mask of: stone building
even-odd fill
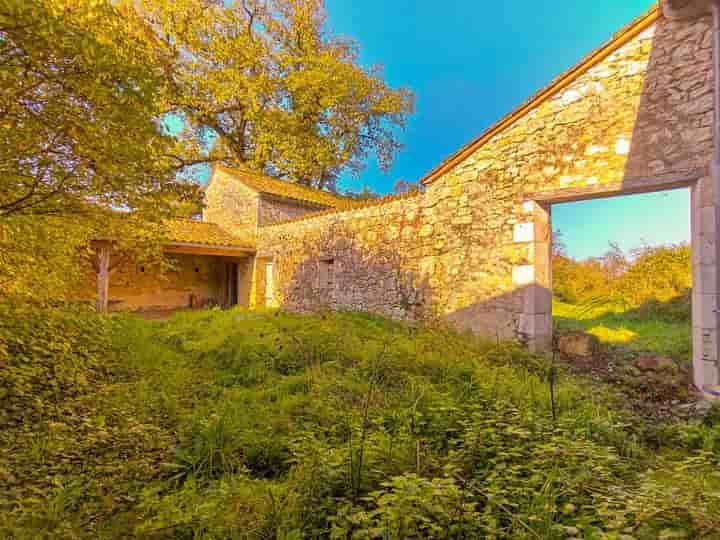
[[[487,335],[522,339],[535,349],[545,349],[551,341],[551,210],[554,203],[686,187],[691,189],[694,280],[693,319],[695,381],[700,388],[720,384],[718,369],[718,212],[720,189],[713,162],[720,160],[715,150],[714,119],[713,18],[707,9],[695,9],[690,17],[656,8],[633,22],[594,52],[422,178],[423,191],[362,203],[242,171],[215,167],[209,186],[203,222],[189,226],[184,240],[169,244],[169,250],[186,257],[187,277],[178,279],[163,306],[191,305],[190,296],[202,297],[202,303],[280,306],[297,310],[340,308],[368,310],[401,319],[435,318]],[[129,285],[123,306],[136,308],[141,304]],[[203,266],[196,266],[197,257],[205,257]],[[111,283],[110,300],[118,291]]]

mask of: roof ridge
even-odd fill
[[[235,176],[242,182],[244,176],[248,176],[263,181],[268,181],[283,187],[292,186],[292,189],[296,189],[311,195],[319,195],[331,198],[346,204],[352,205],[357,201],[349,196],[341,195],[331,191],[311,187],[300,183],[273,177],[254,170],[234,167],[228,167],[221,164],[216,164],[217,168]],[[301,199],[290,194],[281,194],[265,191],[260,187],[249,185],[250,188],[261,193],[267,193],[296,200],[300,200],[326,206],[328,205],[312,198],[305,199]]]
[[[358,201],[358,206],[350,208],[334,209],[329,209],[308,213],[298,216],[280,221],[260,226],[259,228],[265,228],[308,220],[325,216],[344,213],[379,206],[393,202],[413,198],[421,195],[424,193],[421,189],[397,194],[388,194],[378,198]]]
[[[171,216],[163,219],[169,220],[182,221],[186,221],[196,223],[208,223],[210,222],[205,222],[197,219],[179,216]]]
[[[626,25],[620,30],[614,33],[610,40],[583,57],[579,62],[553,79],[550,83],[534,94],[475,138],[447,157],[437,166],[432,169],[419,180],[419,184],[428,185],[460,163],[481,147],[494,136],[513,124],[523,116],[574,82],[590,69],[608,57],[646,30],[660,18],[662,14],[656,3],[652,8]]]

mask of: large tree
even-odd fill
[[[0,218],[17,213],[54,214],[86,211],[89,206],[131,210],[149,207],[173,195],[183,195],[184,186],[176,181],[168,154],[175,141],[158,124],[163,73],[156,65],[154,51],[147,39],[147,34],[131,9],[120,10],[122,3],[105,0],[4,0],[0,8]]]
[[[272,175],[316,187],[334,189],[337,178],[344,172],[359,173],[373,154],[383,168],[388,168],[399,146],[397,136],[413,106],[413,96],[407,88],[393,89],[383,79],[380,66],[365,68],[360,64],[356,42],[329,34],[326,28],[326,16],[322,0],[235,0],[231,2],[203,0],[141,0],[142,12],[165,46],[165,70],[167,78],[166,111],[183,119],[186,150],[175,155],[179,164],[219,160],[231,164],[240,162]]]
[[[66,288],[62,277],[71,278],[90,238],[115,233],[120,244],[141,236],[147,249],[148,231],[160,231],[161,217],[170,213],[177,202],[193,198],[196,188],[176,180],[174,161],[168,157],[176,143],[159,122],[164,75],[157,57],[159,44],[148,39],[149,34],[134,10],[116,0],[5,0],[0,3],[0,294],[51,295]]]

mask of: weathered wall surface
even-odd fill
[[[217,257],[182,255],[172,255],[176,268],[166,273],[162,278],[158,276],[157,269],[133,263],[126,263],[119,266],[111,272],[109,291],[109,309],[113,311],[136,311],[181,309],[191,307],[191,297],[195,298],[193,308],[219,304],[222,300],[224,279],[224,260]],[[84,282],[88,286],[78,295],[79,299],[89,300],[95,297],[94,280],[94,273],[90,273]]]
[[[650,56],[646,79],[632,136],[632,147],[626,167],[626,178],[648,178],[680,175],[685,172],[707,167],[712,151],[713,93],[712,42],[712,22],[709,16],[691,22],[663,20],[658,24]]]
[[[275,260],[275,283],[279,303],[292,308],[343,307],[366,309],[405,319],[432,312],[465,328],[503,337],[531,334],[550,336],[549,289],[549,212],[534,202],[532,194],[585,188],[600,189],[676,175],[706,166],[710,157],[712,109],[711,99],[709,21],[705,18],[686,23],[658,22],[498,134],[462,162],[429,185],[424,195],[373,207],[260,228],[257,253]],[[334,277],[332,289],[325,285],[323,263],[332,260]]]
[[[259,194],[238,181],[233,175],[220,168],[215,168],[211,180],[205,192],[205,202],[206,206],[203,212],[203,221],[214,223],[229,231],[240,230],[245,234],[254,235],[258,225],[258,216]]]
[[[430,287],[423,274],[421,255],[423,250],[419,234],[420,208],[418,202],[422,197],[405,197],[379,205],[259,228],[257,257],[260,265],[273,260],[275,301],[280,305],[301,311],[323,309],[356,309],[367,310],[400,319],[417,318],[430,307],[423,293]],[[264,284],[259,282],[257,289],[258,304],[263,304]]]
[[[690,23],[661,21],[583,75],[569,87],[545,102],[492,139],[466,160],[432,185],[435,190],[451,190],[458,186],[473,197],[487,189],[502,188],[516,194],[613,184],[681,173],[707,166],[712,144],[712,77],[710,20],[703,18]]]
[[[203,221],[216,223],[227,230],[241,231],[245,234],[250,233],[254,235],[258,227],[298,217],[310,213],[325,209],[325,206],[259,193],[245,185],[232,174],[218,166],[214,171],[210,182],[205,193],[205,201],[206,205],[203,215]]]
[[[293,200],[261,194],[258,203],[258,225],[263,226],[295,218],[312,212],[316,212],[326,207],[316,205],[308,204]]]

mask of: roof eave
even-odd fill
[[[242,256],[256,253],[255,248],[225,245],[220,245],[199,243],[187,242],[167,242],[162,245],[166,252],[182,254],[214,255],[221,256]]]

